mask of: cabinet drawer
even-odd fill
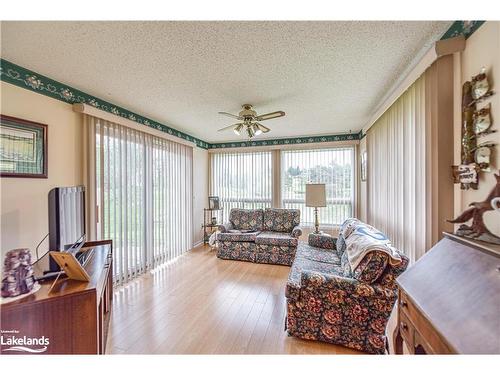
[[[425,348],[425,351],[430,354],[442,354],[453,353],[455,352],[446,342],[433,326],[415,305],[404,291],[400,289],[399,298],[399,317],[403,316],[409,322],[413,329],[412,340],[412,345],[415,345],[415,337],[418,337],[419,345]]]
[[[414,343],[414,337],[415,331],[413,326],[410,320],[403,311],[399,311],[398,318],[399,329],[400,333],[410,352],[413,353]]]
[[[410,299],[406,294],[404,291],[400,290],[399,299],[399,310],[402,312],[409,318],[413,321],[420,315],[419,311],[414,305]]]

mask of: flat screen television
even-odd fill
[[[74,187],[58,187],[51,189],[48,196],[49,216],[49,251],[67,251],[76,254],[83,245],[85,241],[85,190],[83,186],[76,186]],[[50,271],[59,271],[59,266],[50,258]]]

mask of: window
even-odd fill
[[[227,220],[231,208],[247,208],[249,209],[271,207],[272,199],[272,152],[251,152],[249,153],[215,153],[211,154],[211,185],[210,187],[211,195],[219,196],[221,205],[224,209],[224,218]]]
[[[95,185],[98,221],[96,231],[96,238],[113,239],[113,278],[116,283],[122,283],[162,263],[178,256],[192,247],[192,148],[187,146],[99,119],[89,118],[95,131]]]
[[[326,183],[326,189],[327,207],[319,209],[319,219],[321,225],[339,225],[347,218],[353,216],[354,184],[354,148],[350,147],[343,148],[281,151],[281,189],[282,207],[287,208],[297,208],[301,210],[301,224],[314,224],[314,209],[305,206],[305,183]]]
[[[354,147],[342,147],[337,148],[302,150],[278,150],[262,152],[220,153],[211,153],[210,157],[211,175],[211,183],[210,187],[211,195],[215,195],[220,197],[221,204],[224,208],[224,217],[227,222],[230,209],[235,207],[244,208],[260,208],[271,207],[274,201],[278,206],[280,202],[279,189],[273,189],[273,179],[281,191],[281,208],[296,208],[301,210],[301,224],[311,226],[314,222],[314,210],[305,206],[305,183],[326,183],[326,189],[327,207],[319,209],[321,225],[340,225],[345,219],[353,216],[354,196]],[[281,165],[281,169],[273,172],[273,165]],[[272,162],[275,157],[276,163]]]

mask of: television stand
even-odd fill
[[[45,337],[49,341],[43,354],[104,354],[111,311],[113,289],[112,274],[112,240],[85,242],[83,250],[93,249],[93,255],[87,261],[84,267],[90,278],[90,282],[82,282],[65,278],[58,280],[50,292],[49,290],[53,282],[45,280],[40,282],[41,288],[36,292],[21,299],[6,303],[1,305],[1,324],[2,330],[3,342],[8,342],[9,337],[21,338],[25,336],[33,338]],[[48,269],[49,254],[45,254],[33,267],[36,278],[43,276],[43,270]],[[3,344],[0,348],[2,354],[17,353],[14,351],[3,351],[12,345]],[[41,349],[36,344],[32,349]]]

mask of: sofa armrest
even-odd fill
[[[379,298],[391,301],[395,301],[397,294],[397,289],[394,290],[377,285],[372,285],[364,283],[352,278],[348,278],[341,275],[315,272],[314,271],[304,270],[301,274],[301,290],[306,290],[310,293],[321,295],[329,291],[344,291],[346,296],[353,298]]]
[[[301,230],[300,226],[295,226],[292,231],[291,235],[295,238],[299,238],[302,234],[302,228]]]
[[[308,237],[308,244],[311,246],[323,249],[330,250],[336,250],[336,247],[337,239],[334,237],[324,233],[314,234],[316,233],[310,233]]]
[[[233,225],[229,222],[226,223],[218,225],[218,228],[221,233],[223,233],[227,232],[232,229],[233,229]]]

